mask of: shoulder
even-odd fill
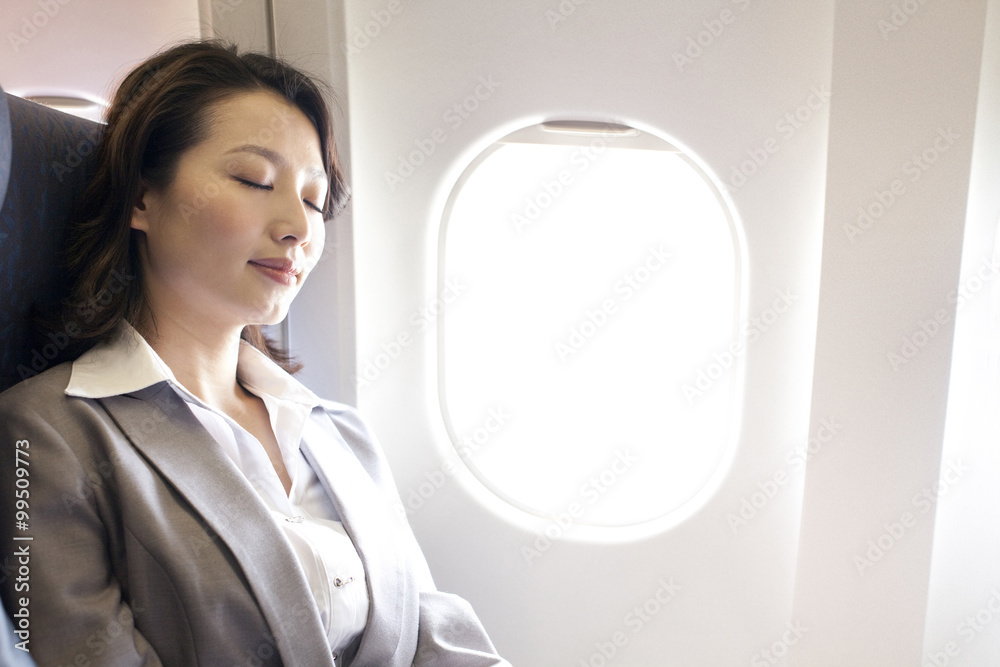
[[[72,362],[65,362],[17,384],[0,394],[0,437],[16,436],[21,439],[29,434],[39,438],[54,438],[72,443],[74,449],[85,449],[90,445],[98,432],[107,432],[108,416],[96,400],[67,395],[65,391],[70,379]]]
[[[68,398],[65,394],[65,389],[69,382],[73,362],[65,362],[16,384],[0,394],[0,412],[16,407],[44,408],[63,403]]]
[[[107,418],[95,401],[69,396],[64,391],[70,379],[71,363],[66,362],[21,382],[0,394],[0,446],[16,443],[30,450],[31,464],[36,472],[44,469],[47,483],[62,484],[69,489],[78,489],[80,484],[86,484],[86,470],[90,468],[107,439],[99,434],[108,433]],[[32,479],[32,496],[46,488],[36,477]]]
[[[321,399],[320,406],[329,417],[341,436],[361,463],[377,481],[391,480],[391,475],[385,455],[375,435],[357,409],[345,404]]]
[[[347,431],[360,437],[365,437],[373,439],[371,431],[357,409],[349,405],[329,400],[320,399],[320,406],[330,417],[342,432]]]

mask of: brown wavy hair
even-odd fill
[[[156,190],[170,186],[182,154],[205,139],[210,127],[212,105],[234,94],[266,91],[276,93],[303,112],[316,128],[329,187],[322,209],[325,221],[333,219],[347,203],[349,192],[336,152],[330,114],[319,85],[304,73],[275,58],[255,53],[238,53],[236,46],[213,40],[184,43],[162,51],[131,71],[118,88],[107,114],[107,125],[99,142],[96,172],[79,203],[67,234],[65,260],[69,281],[69,297],[63,309],[63,320],[76,322],[75,342],[79,352],[98,343],[113,339],[123,318],[140,329],[152,317],[145,299],[136,230],[131,229],[132,213],[143,183]],[[245,326],[242,337],[293,373],[298,367],[265,336],[258,324]]]

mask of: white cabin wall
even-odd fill
[[[835,446],[808,463],[795,594],[795,616],[809,630],[791,650],[791,665],[917,665],[921,658],[935,516],[913,497],[934,484],[947,465],[941,454],[956,307],[946,297],[958,284],[982,50],[986,2],[882,2],[837,2],[834,29],[833,70],[822,274],[811,418],[814,429],[825,415],[836,415],[844,424]],[[885,191],[886,211],[871,224],[854,232],[846,228]],[[911,157],[926,150],[931,157],[937,140],[940,154],[926,170],[912,171]],[[913,355],[902,341],[923,329]],[[892,21],[896,11],[899,28],[888,32],[880,21]],[[890,353],[905,357],[894,370]],[[870,546],[870,540],[885,547],[883,556]],[[898,193],[891,195],[891,184],[899,179]]]
[[[610,665],[770,665],[762,650],[789,652],[791,665],[982,665],[1000,655],[1000,621],[967,631],[1000,589],[998,517],[998,351],[1000,282],[991,279],[956,314],[953,290],[974,278],[984,256],[997,261],[1000,161],[1000,6],[996,0],[924,1],[671,0],[606,3],[545,0],[411,2],[407,0],[173,0],[155,3],[7,0],[0,7],[0,86],[19,94],[70,94],[106,99],[118,77],[162,46],[212,33],[257,50],[271,50],[330,82],[341,104],[334,106],[338,145],[354,191],[353,204],[328,229],[327,252],[289,314],[291,350],[307,365],[300,377],[321,396],[359,405],[386,447],[403,500],[451,464],[458,466],[410,517],[440,586],[470,599],[502,653],[519,666],[599,663],[600,649],[621,629],[627,638]],[[436,297],[438,227],[450,187],[472,157],[508,130],[544,119],[575,117],[630,123],[684,145],[724,184],[743,235],[746,266],[743,318],[758,316],[785,289],[799,300],[743,358],[743,395],[734,458],[716,494],[696,513],[668,529],[624,536],[571,531],[530,565],[519,552],[546,527],[490,496],[463,467],[445,434],[437,401],[435,331],[416,332],[409,317]],[[410,177],[391,190],[384,175],[440,126],[448,136]],[[898,177],[906,189],[883,216],[851,240],[844,228]],[[952,128],[958,138],[916,182],[902,169],[912,155],[932,146],[938,128]],[[887,357],[942,309],[945,321],[911,359],[894,372]],[[473,92],[483,76],[500,84],[458,128],[446,124],[443,113]],[[666,579],[681,590],[636,632],[623,622],[633,607],[648,602]],[[915,524],[861,574],[856,560],[908,511]],[[925,513],[914,500],[957,460],[970,469]],[[730,516],[779,473],[787,479],[746,524],[734,529]],[[410,342],[357,393],[356,375],[404,333]],[[689,64],[674,61],[727,10],[729,20]],[[734,187],[734,171],[766,146],[774,148],[743,186]],[[789,136],[778,125],[805,105],[808,119]],[[811,440],[815,450],[804,473],[789,458]],[[878,23],[906,7],[898,30],[883,33]],[[832,90],[832,100],[807,108],[816,90]],[[24,24],[45,8],[33,34]]]
[[[274,52],[273,24],[271,14],[271,2],[267,0],[201,0],[202,8],[210,17],[211,36],[237,45],[244,50],[270,54]]]
[[[353,223],[353,204],[349,202],[346,209],[332,221],[326,223],[326,247],[321,259],[293,304],[288,316],[289,348],[304,367],[298,377],[322,397],[352,405],[356,404],[356,389],[353,381],[356,353],[354,302]],[[316,76],[330,87],[328,96],[339,158],[348,180],[352,185],[352,151],[348,77],[348,65],[342,48],[344,41],[344,13],[340,3],[317,0],[272,0],[276,55]]]
[[[156,11],[149,11],[144,4],[122,0],[91,2],[76,0],[5,0],[0,6],[0,85],[8,92],[21,96],[72,96],[106,103],[122,77],[133,67],[170,43],[201,37],[208,15],[200,9],[198,0],[165,0],[156,2]]]
[[[464,165],[491,142],[518,127],[554,117],[618,121],[656,132],[687,148],[725,183],[735,168],[768,145],[773,149],[746,184],[729,195],[744,236],[747,261],[743,317],[757,317],[772,304],[779,290],[792,290],[798,301],[745,356],[742,422],[736,421],[737,452],[721,489],[700,511],[672,529],[619,538],[570,534],[529,565],[519,550],[533,543],[545,524],[505,507],[459,467],[410,518],[441,587],[470,598],[501,651],[517,665],[575,664],[591,659],[618,629],[629,633],[627,645],[616,649],[616,664],[746,664],[782,635],[790,618],[802,482],[785,458],[810,437],[808,416],[818,286],[832,25],[832,3],[758,2],[582,3],[554,27],[545,12],[559,12],[559,2],[444,2],[416,5],[400,0],[395,13],[348,57],[355,217],[358,372],[405,334],[409,343],[359,391],[359,405],[384,443],[404,499],[457,458],[442,425],[436,385],[436,339],[433,331],[416,332],[409,317],[436,297],[438,231],[445,200]],[[663,579],[673,579],[683,590],[634,635],[623,623],[630,610],[650,599]],[[778,472],[789,479],[744,530],[733,531],[727,517]],[[392,190],[384,175],[440,127],[447,137],[413,174]],[[387,0],[348,3],[346,33],[351,40],[390,6]],[[447,124],[443,114],[481,85],[481,77],[499,84],[457,128]],[[730,21],[691,64],[679,69],[674,58],[726,11]],[[789,136],[776,129],[784,117],[803,106],[808,120]]]
[[[947,295],[956,305],[955,338],[942,461],[955,464],[955,471],[931,492],[937,500],[923,658],[935,666],[972,667],[993,663],[1000,654],[1000,449],[1000,303],[1000,188],[996,187],[1000,179],[1000,2],[989,0],[982,65],[960,283]]]

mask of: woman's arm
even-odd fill
[[[416,649],[412,664],[416,667],[465,667],[510,666],[497,653],[480,621],[469,603],[457,595],[441,592],[436,589],[424,556],[405,516],[405,511],[386,459],[376,439],[355,410],[338,404],[328,408],[340,432],[385,498],[389,507],[395,508],[395,527],[400,533],[398,542],[407,546],[407,563],[419,593],[419,618]]]
[[[414,667],[478,667],[509,666],[508,662],[500,658],[470,604],[461,597],[443,592],[427,590],[420,592],[420,616],[417,651],[413,663]]]
[[[133,611],[123,598],[122,588],[113,571],[107,521],[114,510],[102,471],[82,461],[77,452],[88,447],[88,433],[77,425],[68,411],[60,418],[52,403],[67,401],[62,395],[49,397],[41,407],[39,394],[18,386],[0,397],[0,486],[7,497],[0,498],[0,550],[10,572],[2,586],[4,607],[28,648],[38,665],[161,665],[160,660],[144,637],[134,628]],[[41,417],[38,407],[50,415]]]

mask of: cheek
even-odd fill
[[[321,254],[325,245],[325,241],[327,232],[327,223],[320,221],[313,224],[313,239],[312,244],[318,247]]]
[[[325,247],[326,234],[327,232],[326,223],[321,221],[312,225],[311,230],[311,238],[310,238],[308,255],[315,264],[323,255]]]
[[[241,239],[253,236],[254,207],[243,198],[228,196],[224,193],[210,200],[200,213],[196,225],[191,231],[207,241],[211,240],[224,243],[239,244]]]
[[[229,184],[221,180],[205,177],[204,182],[198,184],[197,179],[189,177],[175,183],[170,197],[165,203],[163,221],[170,234],[183,242],[192,244],[191,250],[208,243],[213,243],[217,237],[224,237],[239,229],[238,221],[246,214],[240,208],[244,206]]]

